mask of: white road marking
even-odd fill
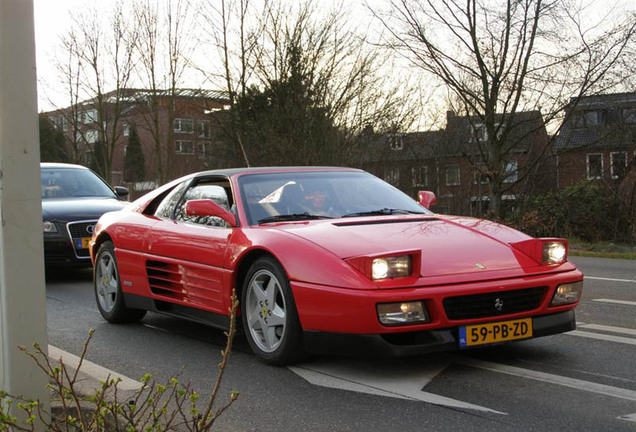
[[[120,390],[129,391],[139,390],[143,387],[143,383],[130,378],[96,364],[84,359],[82,362],[80,372],[85,374],[98,381],[105,381],[109,379],[121,380],[116,387]],[[50,345],[49,344],[48,349],[49,358],[58,362],[61,358],[65,365],[76,370],[80,362],[80,358],[72,354]]]
[[[605,281],[620,282],[632,283],[636,283],[636,280],[622,279],[612,278],[598,277],[588,276],[584,276],[584,279],[599,280]]]
[[[632,414],[617,417],[618,419],[623,420],[634,422],[636,422],[636,413]]]
[[[636,339],[610,335],[605,334],[595,333],[575,330],[564,334],[570,335],[606,341],[621,343],[631,345],[636,345]]]
[[[624,305],[636,306],[636,302],[630,301],[621,300],[607,299],[593,299],[593,301],[607,303],[619,304]]]
[[[636,336],[636,329],[618,327],[610,326],[595,324],[591,324],[577,323],[577,327],[580,328],[603,331],[611,332],[620,334],[624,334]]]
[[[572,388],[579,390],[632,401],[636,401],[636,391],[581,380],[512,366],[461,357],[457,357],[456,362],[462,364],[487,370],[530,379],[540,381]]]
[[[423,365],[419,364],[400,362],[383,363],[379,362],[364,362],[358,359],[340,359],[336,362],[327,360],[322,362],[317,360],[307,364],[290,366],[289,369],[314,385],[381,396],[420,401],[442,406],[506,415],[505,413],[465,402],[426,392],[422,390],[436,375],[452,363],[452,360],[435,358]]]

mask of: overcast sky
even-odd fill
[[[58,74],[53,66],[55,58],[64,54],[59,50],[60,39],[70,28],[72,24],[72,13],[83,10],[89,6],[102,8],[106,11],[112,10],[112,5],[123,0],[33,0],[34,5],[35,32],[38,78],[39,84],[38,95],[40,112],[53,109],[55,105],[66,105],[62,92],[55,93],[55,89],[61,86],[55,83],[59,80]],[[636,0],[572,0],[591,4],[590,19],[597,19],[608,10],[627,12],[636,9]],[[354,13],[352,17],[359,17],[366,20],[369,15],[362,3],[386,3],[386,0],[346,0],[344,4],[356,8],[360,8],[361,13]],[[192,87],[200,86],[201,82],[190,82],[185,85]],[[325,2],[338,2],[343,0],[317,0],[321,5]]]

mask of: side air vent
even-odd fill
[[[151,292],[157,295],[165,296],[181,300],[185,299],[185,292],[181,272],[178,265],[168,263],[154,260],[149,260],[146,264],[146,270]]]

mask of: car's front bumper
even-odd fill
[[[304,331],[304,337],[305,349],[311,353],[327,353],[339,355],[367,355],[393,357],[428,354],[429,353],[451,351],[459,349],[458,326],[450,328],[410,332],[371,335],[359,334],[330,333],[311,331]],[[555,314],[532,317],[533,333],[533,338],[551,335],[570,331],[576,329],[575,316],[573,309]]]
[[[391,289],[362,290],[348,289],[310,284],[295,281],[291,283],[299,318],[304,332],[307,350],[311,352],[355,353],[373,352],[395,356],[459,349],[459,329],[463,326],[508,322],[523,319],[532,319],[532,338],[569,331],[575,328],[574,309],[579,302],[553,307],[551,301],[558,286],[582,281],[584,275],[578,270],[567,271],[516,278],[490,280],[467,283],[452,283],[428,286],[424,285]],[[377,313],[378,303],[408,302],[421,301],[427,309],[429,322],[409,325],[387,326],[380,323]],[[462,310],[459,315],[453,301],[458,300]],[[480,307],[477,316],[471,316],[476,304]],[[530,302],[525,295],[531,291],[534,298]]]
[[[91,262],[88,250],[82,251],[78,254],[77,250],[74,246],[69,236],[65,233],[63,234],[44,234],[44,252],[45,264],[48,266],[60,265],[77,266],[91,266]]]

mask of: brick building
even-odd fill
[[[153,92],[141,89],[123,89],[118,92],[111,92],[94,99],[66,108],[46,113],[56,126],[65,133],[71,162],[90,166],[96,151],[97,142],[114,143],[112,163],[110,175],[112,184],[122,184],[125,180],[124,159],[131,129],[136,129],[143,150],[146,167],[146,179],[150,181],[149,188],[159,179],[159,162],[163,164],[166,179],[175,178],[184,174],[208,168],[215,165],[213,149],[220,144],[220,119],[230,107],[226,93],[219,91],[178,89],[175,94],[165,91]]]
[[[485,133],[483,126],[476,118],[455,115],[448,111],[446,128],[438,131],[397,134],[391,134],[379,137],[371,142],[362,166],[415,198],[418,190],[432,190],[439,197],[434,210],[441,213],[483,215],[489,208],[489,180],[481,154]],[[541,114],[537,111],[517,113],[512,119],[512,129],[506,140],[509,147],[504,168],[504,200],[508,209],[514,208],[518,196],[548,190],[555,187],[554,159],[551,155],[548,136]],[[502,115],[495,121],[499,126],[505,119]]]
[[[577,184],[596,183],[606,186],[617,195],[625,217],[636,221],[636,92],[592,96],[583,98],[577,102],[573,101],[567,110],[567,116],[555,143],[555,151],[559,154],[557,167],[558,187],[563,188]],[[632,237],[636,238],[636,224],[632,223]]]
[[[555,149],[558,154],[558,185],[562,188],[585,181],[604,182],[616,186],[625,178],[636,154],[636,92],[585,97],[568,107],[566,120],[555,142]]]

